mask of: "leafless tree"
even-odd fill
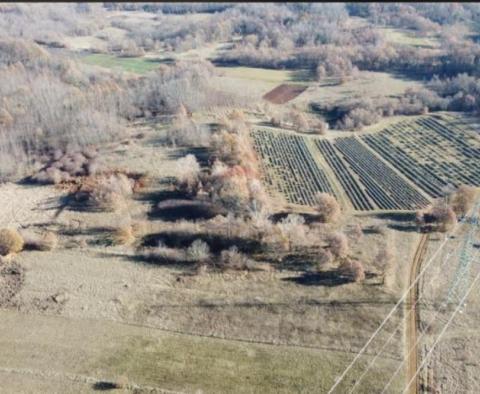
[[[335,258],[346,258],[349,253],[349,246],[348,239],[344,233],[336,232],[327,237],[327,241],[331,252]]]
[[[341,212],[339,204],[333,196],[327,193],[318,193],[316,196],[316,209],[320,217],[320,220],[327,223],[336,221],[339,217]]]

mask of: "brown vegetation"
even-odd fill
[[[319,215],[320,221],[327,223],[334,222],[338,220],[341,212],[340,207],[338,203],[334,197],[327,193],[318,193],[316,197],[316,203],[317,201],[316,209]]]
[[[349,253],[349,249],[348,238],[342,233],[337,232],[330,235],[327,239],[329,246],[330,250],[335,257],[342,259],[347,257]]]
[[[453,229],[457,222],[457,217],[452,207],[448,205],[442,201],[437,201],[435,204],[428,208],[417,212],[416,215],[416,219],[417,225],[423,228],[427,225],[441,232],[447,232]],[[436,227],[432,227],[433,224]]]
[[[454,194],[451,202],[452,208],[455,213],[460,216],[465,216],[472,208],[475,202],[478,195],[478,188],[466,185],[461,185]]]
[[[22,237],[16,230],[10,229],[0,229],[0,255],[5,256],[12,253],[18,253],[23,249],[24,245],[24,241]]]
[[[339,271],[340,275],[354,282],[360,282],[365,280],[365,273],[363,265],[360,261],[348,258],[344,259],[339,267]]]
[[[136,239],[132,225],[122,225],[124,226],[120,226],[113,231],[111,237],[113,243],[117,245],[128,245],[132,244],[135,240]]]
[[[251,269],[252,263],[250,259],[246,255],[241,253],[236,246],[232,246],[230,249],[222,251],[220,258],[220,262],[222,269],[227,270],[246,270]]]

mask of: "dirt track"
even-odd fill
[[[408,296],[408,300],[405,306],[406,308],[405,315],[407,319],[406,324],[406,351],[408,355],[408,367],[407,382],[409,382],[416,373],[418,364],[418,358],[417,360],[418,351],[416,342],[417,340],[417,336],[419,311],[417,307],[417,303],[419,288],[419,283],[417,282],[410,290]],[[421,238],[418,246],[411,266],[409,278],[409,288],[417,277],[420,271],[422,262],[424,258],[428,242],[428,235],[424,234]],[[415,383],[410,385],[408,392],[411,394],[418,394],[420,385],[419,376],[416,376]],[[415,350],[411,351],[412,347]]]

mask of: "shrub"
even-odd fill
[[[416,212],[416,221],[417,225],[422,226],[426,224],[430,224],[435,223],[438,231],[442,232],[446,232],[451,230],[455,226],[457,222],[457,217],[452,207],[446,205],[441,201],[437,201],[434,205],[424,210]]]
[[[123,375],[117,377],[115,381],[113,382],[115,386],[115,388],[120,389],[127,389],[129,385],[129,380],[127,376]]]
[[[150,186],[152,182],[152,177],[148,174],[142,174],[138,177],[134,180],[133,191],[135,194],[145,188]]]
[[[319,121],[315,128],[315,132],[320,135],[325,135],[329,128],[329,124],[323,121]]]
[[[109,211],[116,211],[125,207],[126,205],[126,198],[130,196],[133,192],[133,182],[126,176],[122,174],[115,174],[117,175],[104,176],[98,179],[97,180],[95,185],[89,196],[89,201],[92,206]]]
[[[328,237],[329,248],[333,255],[337,258],[344,258],[348,256],[349,250],[348,240],[345,234],[336,232]]]
[[[252,265],[251,260],[247,256],[240,252],[236,246],[233,246],[227,250],[223,250],[220,257],[222,269],[240,270],[244,270],[251,269]]]
[[[0,255],[5,256],[11,253],[17,253],[21,251],[24,246],[24,242],[23,238],[16,230],[8,229],[0,229]]]
[[[64,151],[60,149],[56,149],[48,155],[46,155],[46,159],[47,163],[44,168],[32,177],[33,181],[46,184],[56,184],[68,181],[75,177],[80,176],[93,175],[99,172],[103,168],[101,161],[97,156],[97,152],[94,148],[90,147],[80,151]]]
[[[121,226],[114,230],[112,234],[112,241],[114,244],[121,245],[125,245],[132,244],[135,240],[135,235],[134,237],[133,229],[131,225],[124,225],[126,226]]]
[[[195,240],[187,249],[186,254],[188,260],[199,263],[203,263],[207,261],[210,257],[210,249],[207,243],[199,239]]]
[[[176,164],[177,176],[177,187],[181,190],[191,194],[195,195],[198,190],[200,170],[200,166],[195,156],[191,154],[189,154],[184,157],[177,160]]]
[[[316,208],[322,222],[331,222],[335,221],[339,218],[340,212],[340,207],[338,203],[334,197],[327,193],[318,193],[316,196],[316,204],[317,202]]]
[[[381,267],[384,269],[392,263],[394,258],[394,254],[391,249],[389,245],[387,245],[381,249],[378,253],[375,258],[376,263]]]
[[[320,269],[329,264],[333,262],[334,258],[331,252],[328,250],[321,249],[317,258],[317,268]]]
[[[359,224],[357,224],[351,229],[350,234],[353,241],[358,242],[363,238],[363,229],[361,225]]]
[[[289,214],[286,218],[282,219],[277,225],[277,226],[280,231],[281,237],[285,244],[285,249],[289,251],[291,247],[305,245],[307,238],[308,227],[305,223],[305,219],[301,216],[297,214]]]
[[[363,265],[360,261],[356,260],[349,259],[345,259],[339,267],[339,272],[341,276],[346,278],[354,282],[362,282],[365,278],[365,273]]]

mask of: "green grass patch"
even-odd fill
[[[122,69],[125,71],[131,72],[139,74],[144,74],[157,68],[161,62],[160,60],[139,57],[133,58],[121,57],[105,54],[89,54],[82,58],[82,61],[88,64],[95,65],[107,68],[113,68]]]
[[[159,338],[131,337],[122,344],[117,344],[114,351],[98,360],[95,368],[100,368],[108,374],[123,374],[137,384],[161,387],[165,389],[193,392],[200,391],[211,393],[323,393],[328,391],[337,376],[355,355],[349,353],[278,346],[252,344],[177,335],[167,335]],[[382,360],[360,385],[360,392],[372,392],[389,375],[386,370],[393,371],[395,364],[388,360]],[[351,388],[352,377],[345,379],[345,383]],[[363,360],[357,365],[365,367],[367,360]],[[346,389],[342,384],[339,393]]]
[[[386,40],[393,43],[403,45],[407,45],[416,47],[433,48],[438,48],[439,44],[438,40],[434,37],[423,37],[417,36],[414,32],[405,29],[389,28],[381,28],[381,30],[385,36]]]

